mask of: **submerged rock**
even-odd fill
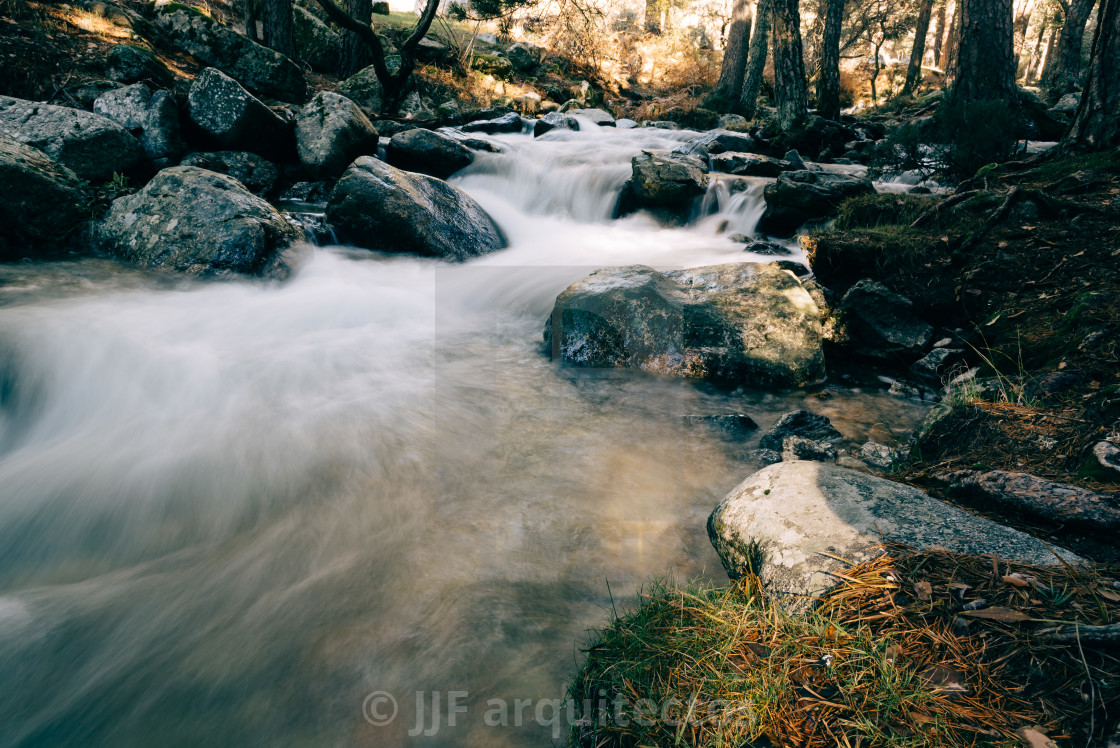
[[[124,173],[139,165],[144,157],[144,151],[139,141],[122,126],[106,117],[73,108],[50,105],[0,95],[0,133],[24,144],[38,149],[82,178],[90,180],[107,180],[115,173]]]
[[[50,159],[43,152],[0,134],[0,257],[5,258],[25,256],[29,251],[62,239],[84,219],[87,197],[82,182],[74,172]]]
[[[216,152],[198,152],[189,154],[180,162],[180,166],[194,166],[211,171],[228,175],[236,179],[250,191],[259,195],[266,195],[272,192],[279,178],[279,170],[275,164],[254,153],[235,151],[220,151]]]
[[[289,142],[291,134],[287,123],[264,104],[239,85],[236,81],[215,68],[206,68],[192,83],[188,98],[190,119],[215,142],[229,149],[246,150],[268,155],[282,149]]]
[[[301,237],[302,233],[264,200],[251,194],[236,179],[189,165],[161,170],[140,192],[116,199],[105,218],[95,225],[94,240],[99,249],[142,267],[166,269],[196,275],[236,274],[282,276],[287,272],[281,252]]]
[[[996,556],[1039,565],[1053,564],[1057,561],[1046,545],[1031,536],[957,509],[915,488],[826,463],[788,460],[765,468],[745,480],[724,499],[708,518],[708,535],[729,575],[734,578],[748,572],[754,545],[766,550],[760,576],[778,589],[794,593],[817,594],[833,586],[837,580],[828,573],[877,557],[882,551],[877,546],[884,540],[903,542],[921,549],[935,547],[968,554]],[[1069,561],[1080,560],[1073,553],[1056,548]]]
[[[759,223],[759,230],[775,236],[790,236],[807,220],[833,215],[843,200],[858,195],[875,193],[870,180],[839,174],[805,170],[787,172],[780,175],[775,183],[766,186],[763,192],[767,207]]]
[[[749,415],[738,413],[733,414],[711,415],[688,415],[683,417],[686,423],[692,426],[703,427],[728,439],[741,440],[746,438],[759,428],[757,424]]]
[[[464,145],[452,138],[426,129],[419,128],[394,135],[386,146],[386,159],[392,165],[401,169],[430,175],[441,179],[445,179],[473,162],[474,154]]]
[[[378,131],[357,105],[348,98],[333,92],[320,92],[304,107],[296,119],[295,136],[300,161],[315,180],[340,175],[354,159],[363,155],[376,154],[379,137]]]
[[[554,356],[580,367],[626,367],[696,380],[709,380],[732,386],[791,387],[819,382],[825,374],[819,314],[811,298],[792,275],[771,266],[752,263],[737,263],[661,273],[643,265],[603,269],[572,285],[558,297],[544,337]]]
[[[833,426],[827,417],[804,410],[798,410],[786,414],[772,427],[764,434],[760,442],[760,448],[781,452],[786,440],[791,437],[796,437],[819,442],[830,442],[842,438],[841,433]]]
[[[348,168],[332,191],[326,214],[328,222],[355,245],[378,251],[403,252],[461,260],[502,248],[505,240],[489,215],[466,193],[438,179],[397,169],[372,157],[360,157]]]
[[[171,37],[176,46],[191,54],[203,63],[220,70],[256,93],[289,102],[303,102],[306,92],[306,85],[302,69],[284,55],[252,41],[245,36],[192,8],[178,3],[170,3],[162,6],[156,5],[153,17],[154,22]]]

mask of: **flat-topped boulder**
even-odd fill
[[[421,127],[395,134],[386,146],[386,159],[392,165],[401,169],[430,175],[441,179],[445,179],[474,162],[474,153],[464,145],[448,136]]]
[[[711,381],[725,386],[794,387],[820,382],[825,373],[819,312],[811,297],[791,274],[766,264],[734,263],[663,273],[642,265],[602,269],[566,289],[557,299],[544,337],[553,357],[580,367],[629,367],[656,374]]]
[[[729,575],[735,578],[751,570],[777,589],[798,594],[819,594],[839,581],[831,574],[880,555],[883,540],[901,542],[921,549],[936,548],[976,555],[989,555],[1039,566],[1059,563],[1047,544],[1027,534],[971,514],[932,497],[913,487],[826,463],[803,461],[790,461],[773,464],[752,475],[728,494],[708,518],[708,534]],[[1067,561],[1081,560],[1069,551],[1054,548]],[[751,569],[761,547],[764,560],[761,569]]]
[[[869,179],[821,171],[802,170],[782,173],[775,183],[766,186],[763,192],[767,207],[759,223],[759,230],[775,236],[790,236],[808,220],[836,214],[841,202],[850,197],[874,193],[874,188]]]
[[[784,172],[794,170],[794,165],[788,161],[757,154],[738,152],[727,152],[710,156],[711,171],[741,176],[775,177]]]

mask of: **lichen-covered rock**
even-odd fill
[[[293,28],[295,44],[300,58],[315,71],[334,74],[338,69],[343,38],[303,6],[293,5]]]
[[[775,183],[765,186],[764,195],[767,207],[759,224],[759,230],[775,236],[789,236],[808,220],[835,214],[843,200],[858,195],[875,193],[870,180],[847,175],[805,170],[787,172],[780,175]]]
[[[784,172],[793,170],[793,165],[787,161],[756,154],[736,152],[726,152],[711,156],[710,161],[712,171],[742,176],[775,177]]]
[[[42,245],[61,240],[82,221],[87,197],[80,178],[69,169],[51,160],[43,152],[0,134],[0,257],[9,258],[26,256]]]
[[[915,314],[912,302],[875,281],[864,279],[855,284],[846,292],[839,305],[839,317],[843,330],[842,336],[859,355],[881,358],[890,358],[901,355],[917,356],[932,340],[933,328]]]
[[[188,154],[179,164],[183,166],[194,166],[211,171],[228,175],[236,179],[252,193],[263,196],[271,193],[275,187],[279,178],[279,168],[270,161],[254,153],[239,151],[218,151],[216,152],[199,152]]]
[[[798,410],[786,414],[772,427],[764,434],[760,442],[760,447],[780,452],[783,448],[785,440],[790,437],[797,437],[820,442],[831,442],[842,438],[841,433],[833,427],[829,419],[822,415],[803,410]]]
[[[534,125],[533,133],[535,138],[557,129],[575,131],[579,131],[579,123],[574,117],[557,112],[550,112],[541,117]]]
[[[144,83],[137,83],[126,87],[106,92],[95,100],[93,107],[95,113],[112,120],[131,132],[136,133],[148,159],[154,162],[155,168],[162,168],[173,162],[182,152],[184,147],[180,134],[178,109],[172,95],[166,91],[153,91]]]
[[[195,275],[245,274],[250,275],[283,276],[287,271],[281,252],[303,235],[266,201],[251,194],[233,177],[190,166],[180,166],[162,170],[139,192],[115,200],[105,218],[95,225],[94,240],[100,250],[142,267],[165,269]]]
[[[729,386],[793,387],[819,382],[825,374],[819,316],[815,304],[793,276],[770,266],[746,262],[661,273],[645,266],[605,268],[572,285],[557,298],[544,338],[554,357],[581,367],[630,367],[654,373],[715,382]]]
[[[868,441],[861,446],[858,455],[859,459],[869,466],[880,471],[889,471],[893,466],[896,459],[896,453],[889,446],[872,441]]]
[[[374,67],[371,65],[359,71],[338,85],[335,92],[348,98],[359,106],[365,112],[375,116],[382,111],[383,99],[383,88],[377,76]],[[395,71],[399,65],[399,58],[391,58],[386,62],[391,72]]]
[[[306,105],[296,119],[296,140],[299,157],[305,168],[315,179],[337,176],[357,157],[376,153],[379,138],[378,131],[357,105],[348,98],[333,92],[320,92]]]
[[[267,154],[281,150],[291,137],[290,128],[284,120],[242,87],[235,80],[214,68],[206,68],[192,83],[188,98],[190,120],[217,143],[225,148]]]
[[[709,178],[702,167],[685,157],[656,155],[648,151],[632,158],[632,176],[627,187],[635,208],[662,208],[683,214],[689,210],[694,200],[702,196],[707,188]]]
[[[123,173],[137,166],[144,159],[144,151],[139,141],[120,125],[104,117],[81,110],[0,96],[0,132],[17,141],[41,150],[53,160],[67,167],[80,177],[90,180],[105,180],[117,173]]]
[[[882,540],[899,541],[918,548],[943,548],[962,553],[988,555],[1040,565],[1058,563],[1046,544],[1026,534],[957,509],[917,489],[877,477],[825,463],[804,461],[786,461],[762,469],[737,486],[710,515],[707,526],[709,537],[729,575],[735,578],[748,572],[753,546],[765,548],[763,569],[752,570],[777,589],[798,594],[820,594],[838,581],[831,573],[880,555]],[[1067,561],[1079,561],[1078,557],[1063,549],[1055,548]]]
[[[502,248],[505,244],[501,233],[488,214],[466,193],[438,179],[400,170],[372,157],[360,157],[348,168],[333,190],[327,208],[327,220],[348,241],[360,247],[387,252],[403,252],[461,260]]]
[[[492,54],[483,52],[475,54],[473,61],[473,67],[480,72],[494,77],[500,79],[509,79],[514,72],[514,68],[510,60],[499,54]]]
[[[417,172],[444,179],[473,162],[474,154],[466,147],[450,137],[426,129],[418,128],[393,135],[386,147],[386,159],[392,166],[408,171]]]
[[[254,42],[245,36],[192,8],[177,2],[155,7],[153,22],[170,36],[177,47],[189,53],[205,64],[217,68],[256,93],[289,102],[302,102],[306,94],[306,84],[302,69],[284,55]]]
[[[125,84],[149,82],[162,86],[169,85],[173,79],[171,72],[152,52],[137,46],[126,44],[121,44],[112,47],[106,58],[106,73],[111,79]]]

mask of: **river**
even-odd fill
[[[670,268],[755,259],[726,236],[751,231],[761,212],[761,181],[734,195],[715,186],[707,202],[716,212],[684,228],[662,228],[646,215],[610,221],[613,204],[635,153],[673,148],[684,132],[603,129],[494,137],[507,151],[483,155],[452,180],[488,209],[509,240],[509,248],[461,265],[336,247],[308,247],[291,280],[189,281],[138,271],[101,258],[0,266],[0,746],[542,746],[564,733],[540,700],[560,699],[591,627],[604,623],[613,606],[629,606],[652,577],[727,581],[704,532],[704,520],[723,495],[754,470],[741,445],[686,426],[681,415],[744,412],[765,428],[785,412],[803,406],[828,415],[853,444],[911,427],[923,410],[919,404],[833,383],[810,393],[721,392],[630,372],[568,369],[541,355],[541,333],[556,294],[597,267],[637,263]],[[432,691],[439,693],[440,719],[431,722]],[[418,691],[426,710],[416,728]]]

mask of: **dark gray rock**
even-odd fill
[[[184,147],[180,132],[178,108],[171,94],[166,91],[153,91],[144,83],[137,83],[126,87],[106,92],[94,102],[93,109],[95,113],[114,121],[138,137],[148,159],[154,162],[157,169],[169,165],[182,154]]]
[[[292,136],[287,123],[264,104],[239,85],[235,80],[214,68],[206,68],[192,83],[188,98],[190,120],[216,142],[227,149],[246,150],[267,155],[280,151]]]
[[[510,112],[494,119],[469,122],[460,128],[465,132],[480,132],[488,134],[505,133],[518,133],[522,131],[523,125],[520,115],[514,112]]]
[[[192,55],[203,63],[220,70],[256,93],[289,102],[302,102],[306,94],[306,85],[302,69],[282,54],[255,43],[228,27],[190,7],[176,3],[154,7],[153,22],[170,36],[176,46]]]
[[[251,194],[236,180],[231,177],[191,166],[180,166],[162,170],[138,193],[115,199],[106,217],[95,226],[94,239],[99,249],[142,267],[165,269],[195,275],[215,275],[234,274],[282,276],[287,272],[282,252],[303,234],[265,201]]]
[[[342,42],[342,37],[334,31],[325,23],[301,5],[293,5],[293,27],[295,43],[298,55],[313,70],[324,73],[334,74],[338,71]]]
[[[67,167],[80,177],[89,180],[107,180],[116,173],[124,173],[139,165],[145,159],[141,143],[124,128],[107,118],[81,110],[0,96],[0,133],[26,145],[39,149],[53,160]]]
[[[711,155],[715,155],[727,152],[752,153],[759,149],[759,145],[755,138],[749,134],[719,129],[707,132],[695,140],[681,147],[678,151],[706,159]]]
[[[390,252],[404,252],[462,260],[502,248],[504,241],[499,229],[481,207],[464,192],[435,178],[403,171],[371,157],[360,157],[348,168],[333,190],[327,209],[327,220],[352,243],[369,249]]]
[[[744,251],[763,255],[782,256],[791,254],[791,250],[787,247],[775,242],[755,241],[748,244],[744,249]]]
[[[88,197],[79,177],[69,169],[55,162],[37,149],[23,144],[4,135],[0,135],[0,251],[0,256],[7,258],[22,257],[47,244],[61,240],[83,220]]]
[[[106,71],[109,78],[124,84],[148,82],[158,86],[169,86],[174,79],[168,68],[151,52],[143,48],[128,44],[121,44],[112,47],[106,58]]]
[[[709,178],[699,166],[683,158],[659,155],[644,152],[632,159],[632,177],[628,185],[636,208],[666,208],[678,211],[687,211],[694,200],[705,193]]]
[[[767,265],[735,263],[662,273],[641,265],[603,269],[572,285],[558,297],[545,332],[545,343],[556,358],[580,367],[628,367],[654,373],[733,386],[791,387],[815,383],[824,377],[819,316],[813,301],[792,275]]]
[[[783,160],[790,164],[794,170],[808,170],[809,168],[797,150],[789,150],[784,156]]]
[[[703,427],[728,439],[739,440],[748,438],[758,427],[754,420],[746,414],[738,413],[734,414],[708,415],[689,415],[682,417],[689,426]]]
[[[539,67],[543,56],[543,49],[536,45],[518,42],[507,48],[506,55],[515,69],[523,73],[532,73]]]
[[[604,110],[597,108],[574,108],[567,111],[568,116],[576,116],[591,120],[598,126],[616,127],[616,121],[612,115]]]
[[[782,461],[807,460],[826,462],[835,462],[839,456],[836,447],[827,442],[814,440],[799,436],[788,436],[783,439],[782,446]]]
[[[828,417],[803,410],[786,413],[779,421],[764,434],[760,441],[760,448],[782,452],[786,438],[799,437],[807,440],[819,442],[830,442],[842,438],[840,432],[833,427]]]
[[[314,180],[340,175],[358,156],[376,154],[379,137],[378,131],[357,105],[348,98],[333,92],[320,92],[304,107],[296,119],[295,130],[297,149],[301,163]]]
[[[354,102],[368,114],[375,115],[381,112],[383,101],[383,89],[372,65],[363,69],[338,85],[335,92],[348,98]],[[378,129],[385,135],[383,128]]]
[[[579,127],[578,121],[574,117],[557,112],[550,112],[539,119],[534,125],[533,133],[535,138],[555,129],[578,131]]]
[[[869,466],[880,471],[889,471],[894,465],[896,456],[894,450],[887,446],[876,442],[869,441],[862,445],[858,454],[859,459]]]
[[[933,328],[914,313],[911,301],[876,282],[865,279],[856,283],[846,292],[839,305],[839,317],[844,330],[843,337],[852,344],[854,351],[862,355],[878,358],[892,358],[899,355],[916,356],[924,350],[932,338]]]
[[[198,152],[189,154],[180,162],[181,166],[193,166],[231,176],[236,179],[251,192],[258,195],[268,195],[273,191],[279,178],[279,169],[270,161],[254,153],[235,151],[220,151],[218,152]]]
[[[927,379],[936,380],[951,373],[958,367],[963,370],[965,361],[965,350],[940,347],[934,349],[913,364],[911,368],[916,374]]]
[[[710,161],[712,171],[742,176],[777,177],[780,173],[793,170],[795,166],[787,161],[756,154],[736,152],[726,152],[711,156]]]
[[[843,200],[858,195],[875,193],[870,180],[845,175],[806,170],[786,172],[780,175],[775,183],[766,186],[764,193],[767,207],[759,224],[759,230],[775,236],[789,236],[808,220],[835,214]]]
[[[450,137],[428,130],[419,128],[394,135],[386,146],[386,159],[392,166],[409,171],[417,172],[444,179],[473,162],[474,154],[466,147]]]

